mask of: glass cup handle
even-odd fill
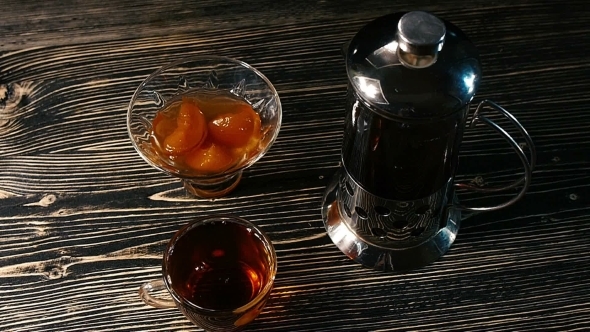
[[[522,198],[530,186],[532,173],[536,163],[536,150],[531,138],[523,126],[518,122],[516,118],[503,108],[492,101],[486,100],[479,103],[469,127],[473,128],[477,122],[482,122],[496,131],[508,142],[519,157],[524,168],[524,176],[518,180],[506,186],[491,188],[483,188],[461,183],[454,183],[455,187],[480,192],[485,192],[489,193],[502,191],[514,188],[524,183],[521,190],[516,196],[505,202],[494,206],[472,207],[457,204],[452,206],[461,210],[472,211],[492,211],[501,209],[510,206]],[[517,142],[501,127],[480,113],[486,105],[503,115],[514,125],[515,125],[524,138],[530,154],[530,161]]]
[[[154,281],[147,282],[140,286],[139,293],[140,298],[147,304],[153,307],[158,308],[171,308],[175,307],[175,302],[171,298],[167,299],[159,298],[153,295],[154,292],[165,290],[166,288],[165,284],[163,280],[152,280]]]

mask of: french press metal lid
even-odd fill
[[[351,41],[346,52],[346,65],[348,78],[359,99],[386,118],[397,117],[404,119],[429,119],[444,116],[459,111],[472,100],[479,85],[481,77],[481,67],[478,53],[474,46],[458,28],[426,12],[416,11],[405,14],[395,14],[377,19],[361,29]]]
[[[322,212],[327,233],[341,251],[361,264],[380,270],[404,270],[422,266],[435,260],[447,251],[455,239],[461,221],[461,210],[483,211],[498,209],[512,204],[524,195],[529,185],[535,161],[534,147],[529,135],[513,116],[493,102],[484,101],[479,104],[473,116],[471,127],[480,122],[489,125],[505,138],[520,158],[525,169],[524,178],[503,188],[484,189],[455,183],[454,179],[458,164],[459,149],[470,106],[481,80],[481,66],[477,50],[459,28],[424,11],[389,14],[370,22],[355,35],[345,50],[348,84],[345,125],[342,147],[342,166],[325,193]],[[501,205],[485,207],[468,207],[460,205],[455,194],[455,188],[460,186],[481,191],[498,191],[512,188],[522,185],[520,193]],[[507,117],[519,130],[524,137],[531,152],[530,161],[517,142],[501,128],[482,114],[485,107],[493,109]]]

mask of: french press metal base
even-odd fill
[[[447,201],[447,192],[452,189],[451,181],[439,191],[428,197],[413,201],[401,201],[389,200],[378,197],[365,190],[349,176],[345,168],[341,168],[327,189],[323,199],[322,214],[325,227],[330,238],[342,252],[355,261],[372,269],[384,271],[404,271],[424,266],[433,262],[446,253],[454,241],[460,225],[461,213],[459,209],[455,209]]]

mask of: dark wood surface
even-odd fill
[[[590,13],[585,1],[449,1],[435,5],[427,1],[133,1],[29,1],[3,0],[0,27],[0,83],[23,93],[18,105],[0,105],[0,331],[198,331],[176,309],[152,309],[138,299],[139,284],[159,277],[162,249],[175,231],[193,217],[219,212],[235,214],[256,222],[270,235],[278,252],[279,270],[270,302],[248,331],[325,331],[590,330],[590,140],[589,83]],[[528,129],[537,146],[538,164],[529,193],[518,204],[500,211],[478,215],[464,221],[457,240],[447,255],[432,265],[404,274],[382,273],[365,269],[346,258],[327,237],[320,218],[321,195],[339,164],[347,77],[339,48],[367,22],[383,14],[410,9],[427,9],[456,24],[468,34],[482,54],[484,78],[476,100],[491,98],[507,108]],[[259,69],[275,84],[284,106],[283,126],[276,142],[267,155],[246,172],[241,185],[229,197],[212,201],[191,199],[177,181],[148,166],[132,148],[125,126],[126,107],[135,88],[150,72],[169,61],[196,54],[218,54],[242,59]],[[493,132],[480,128],[465,133],[459,180],[498,185],[515,178],[521,167],[507,144]],[[477,194],[461,193],[462,202],[489,203],[514,195],[514,191],[483,198]]]

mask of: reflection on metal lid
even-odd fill
[[[398,46],[398,42],[395,40],[379,48],[367,56],[366,60],[376,69],[378,69],[390,66],[401,65],[401,64],[398,60],[397,52]]]
[[[383,93],[381,86],[380,81],[376,79],[359,76],[355,76],[354,81],[355,85],[365,98],[372,102],[380,104],[389,104]]]
[[[474,90],[475,84],[474,84],[476,76],[474,73],[468,73],[463,79],[463,81],[468,89],[468,93],[472,93]]]

